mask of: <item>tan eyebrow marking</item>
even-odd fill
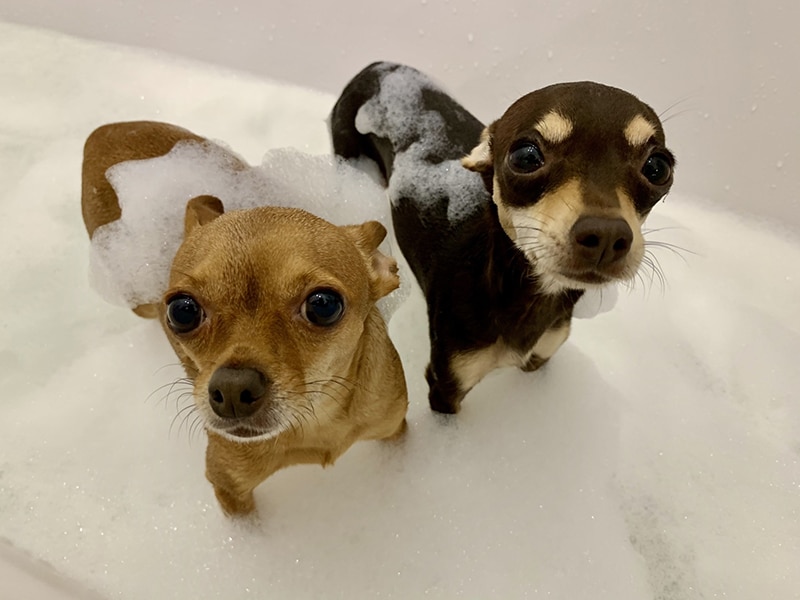
[[[549,111],[534,127],[546,141],[552,143],[559,143],[565,140],[573,132],[573,125],[571,121],[556,111]]]
[[[641,115],[636,115],[628,124],[624,130],[624,134],[626,139],[630,145],[635,147],[643,145],[652,137],[656,134],[655,126]]]

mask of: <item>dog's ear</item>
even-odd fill
[[[204,225],[217,218],[225,211],[222,203],[217,197],[209,195],[202,195],[192,198],[187,204],[184,222],[184,238],[197,227]]]
[[[479,144],[472,150],[470,154],[462,158],[461,163],[467,169],[481,173],[487,173],[493,169],[492,138],[493,128],[493,124],[483,129],[481,134]]]
[[[362,224],[342,227],[344,231],[353,241],[365,257],[368,269],[370,273],[371,287],[376,300],[388,294],[400,286],[397,263],[395,259],[380,252],[378,247],[385,237],[387,232],[383,225],[376,221],[369,221]]]

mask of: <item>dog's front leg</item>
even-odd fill
[[[437,356],[433,350],[431,360],[426,370],[426,379],[429,386],[429,400],[430,408],[437,412],[447,414],[456,414],[460,411],[461,402],[469,390],[461,390],[459,382],[450,370],[450,362],[446,356]]]
[[[569,336],[571,324],[569,317],[557,322],[550,328],[543,333],[529,353],[525,361],[520,368],[526,372],[531,372],[537,370],[547,362],[563,344]]]
[[[257,486],[281,467],[263,447],[266,442],[246,443],[231,441],[209,431],[206,458],[206,476],[212,485],[217,499],[224,512],[230,516],[248,516],[256,510],[253,491]]]

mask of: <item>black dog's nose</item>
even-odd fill
[[[219,416],[225,418],[241,418],[253,415],[262,404],[267,388],[267,380],[261,372],[252,368],[242,368],[220,367],[213,374],[208,385],[209,401],[214,412]]]
[[[633,233],[627,222],[622,218],[582,217],[573,225],[571,232],[576,254],[589,265],[593,267],[606,266],[623,258],[629,252],[633,238]]]

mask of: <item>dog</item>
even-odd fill
[[[262,207],[225,213],[220,199],[205,195],[192,198],[186,206],[183,240],[172,263],[168,286],[159,305],[137,307],[137,315],[157,317],[193,385],[193,398],[207,430],[206,475],[225,514],[242,517],[255,513],[254,489],[275,471],[296,463],[331,464],[357,440],[398,438],[406,429],[407,390],[401,363],[375,302],[399,286],[396,261],[377,250],[387,231],[378,221],[339,227],[298,208]],[[178,141],[210,142],[186,130],[165,123],[135,122],[104,125],[88,137],[84,150],[82,210],[90,237],[98,227],[121,217],[118,198],[104,176],[105,170],[120,161],[145,159],[166,154]],[[249,168],[240,159],[231,160],[232,168]]]
[[[334,153],[346,159],[368,158],[376,162],[386,182],[397,240],[426,298],[432,356],[426,371],[431,409],[443,413],[458,413],[465,395],[491,370],[510,365],[532,372],[544,364],[568,338],[573,307],[585,290],[634,279],[644,255],[643,222],[655,204],[667,194],[673,182],[674,156],[666,147],[663,127],[655,111],[628,92],[594,82],[557,83],[521,97],[487,128],[421,72],[407,66],[383,62],[369,65],[348,83],[335,104],[329,119]]]

